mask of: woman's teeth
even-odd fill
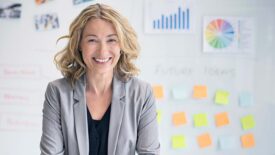
[[[110,58],[101,59],[98,58],[94,59],[98,62],[99,62],[103,63],[108,61],[109,59]]]

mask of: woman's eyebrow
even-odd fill
[[[83,37],[97,37],[97,35],[93,34],[87,34]],[[110,34],[106,36],[108,37],[112,37],[113,36],[118,37],[118,35],[116,34]]]
[[[107,35],[107,37],[111,37],[114,36],[118,37],[118,35],[116,34],[109,34],[111,35]]]

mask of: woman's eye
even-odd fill
[[[115,39],[109,39],[108,42],[117,42],[117,40]]]
[[[89,39],[88,42],[97,42],[97,40],[95,39]]]

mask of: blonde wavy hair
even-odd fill
[[[126,18],[125,18],[115,10],[109,6],[102,4],[95,4],[89,6],[82,11],[74,20],[71,24],[69,30],[69,35],[61,36],[57,41],[61,39],[68,38],[68,43],[65,48],[56,54],[54,58],[54,61],[57,67],[61,72],[63,76],[69,79],[72,85],[74,85],[75,81],[81,77],[86,71],[86,66],[82,58],[82,55],[79,49],[80,42],[82,38],[83,29],[89,20],[96,19],[102,19],[109,22],[113,24],[117,34],[121,50],[121,54],[118,62],[114,70],[114,72],[122,78],[126,80],[130,77],[138,74],[139,70],[134,64],[133,61],[138,57],[140,48],[137,40],[137,36],[134,30],[131,26]]]

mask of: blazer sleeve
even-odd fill
[[[61,125],[61,121],[60,106],[57,88],[53,86],[50,82],[47,87],[45,95],[45,99],[43,109],[42,133],[40,144],[41,155],[64,155],[64,148],[62,130]]]
[[[143,105],[141,114],[138,126],[138,133],[136,150],[139,155],[159,155],[160,153],[160,144],[159,142],[158,131],[157,114],[156,109],[155,100],[151,86],[147,83],[146,91],[145,102]]]

